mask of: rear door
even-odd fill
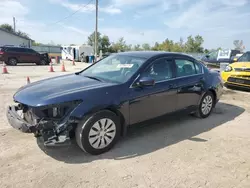
[[[11,58],[16,58],[18,62],[23,62],[24,60],[23,52],[22,48],[14,47],[9,47],[8,49],[7,47],[7,51],[6,49],[8,55],[8,59]]]
[[[177,85],[177,110],[181,110],[190,107],[197,106],[199,102],[201,96],[203,92],[205,83],[205,79],[203,69],[201,65],[197,62],[195,60],[184,57],[180,57],[182,58],[176,58],[174,59],[175,65],[175,69]]]

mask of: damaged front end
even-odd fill
[[[67,102],[53,105],[49,105],[37,107],[31,107],[21,103],[17,103],[19,105],[9,106],[7,110],[7,118],[9,122],[12,127],[26,133],[34,133],[35,136],[38,137],[42,136],[44,141],[44,146],[64,145],[70,141],[70,134],[74,127],[79,121],[77,118],[71,116],[71,114],[76,107],[82,102],[78,100],[76,101]]]

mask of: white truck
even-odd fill
[[[88,61],[88,57],[93,55],[94,51],[94,48],[92,46],[86,45],[75,45],[73,46],[65,45],[61,47],[61,55],[63,60],[69,60],[73,61],[73,60],[77,61],[81,61],[84,62]]]

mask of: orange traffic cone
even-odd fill
[[[27,84],[30,84],[30,79],[27,75]]]
[[[3,65],[2,74],[8,74],[7,68],[4,62],[3,61]]]
[[[52,63],[50,63],[49,72],[54,72],[54,71]]]
[[[73,58],[72,65],[75,66],[75,60]]]
[[[65,65],[64,64],[64,60],[62,63],[61,72],[66,72]]]

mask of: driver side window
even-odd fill
[[[171,64],[172,62],[173,61],[168,59],[162,58],[157,60],[154,63],[142,73],[142,77],[149,77],[154,79],[156,81],[154,82],[166,81],[172,78],[173,78],[173,73]]]

